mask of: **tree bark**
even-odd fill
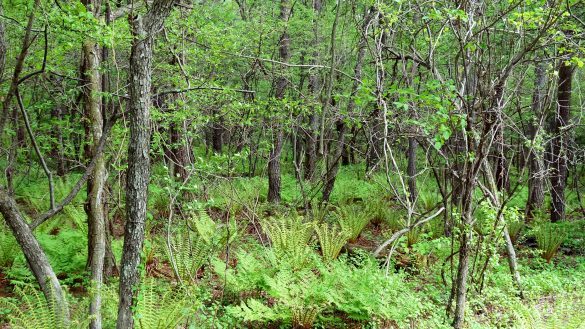
[[[0,20],[0,83],[4,82],[3,81],[5,68],[6,59],[7,45],[6,47],[5,31],[4,20]],[[3,4],[4,3],[0,2],[0,15],[3,15]]]
[[[565,219],[565,197],[564,193],[567,175],[567,169],[568,145],[569,133],[567,128],[570,118],[573,69],[573,65],[565,63],[565,59],[561,59],[559,66],[557,100],[558,105],[552,128],[551,155],[552,159],[551,168],[551,209],[550,216],[551,222],[557,222]]]
[[[119,305],[118,310],[117,329],[124,329],[133,328],[132,306],[136,301],[136,287],[139,282],[140,275],[138,268],[143,245],[147,207],[148,186],[150,173],[150,144],[151,130],[150,123],[152,59],[154,35],[160,31],[166,18],[170,14],[175,0],[155,0],[144,17],[139,15],[131,18],[131,25],[133,38],[131,48],[129,78],[129,115],[130,138],[128,148],[128,163],[126,189],[126,218],[122,259],[120,274]]]
[[[304,178],[309,180],[312,179],[315,172],[317,160],[317,133],[319,124],[317,113],[313,110],[309,117],[309,125],[307,133],[305,135],[305,144],[306,154]],[[318,49],[320,41],[319,22],[318,16],[319,16],[322,10],[322,4],[321,0],[313,0],[313,12],[316,18],[313,22],[313,38],[311,41],[311,48],[313,48],[312,56],[309,64],[314,65],[318,64],[319,53]],[[321,83],[318,71],[312,70],[309,75],[308,80],[308,89],[312,99],[312,103],[315,104],[319,101],[319,96]],[[314,110],[315,105],[312,106]]]
[[[90,315],[92,319],[90,323],[90,329],[101,329],[101,287],[103,283],[103,277],[106,241],[106,221],[104,192],[107,179],[107,173],[104,154],[100,153],[96,160],[96,164],[88,184],[88,203],[87,207],[88,219],[88,264],[90,269],[92,289],[95,289],[90,305]],[[99,69],[99,48],[96,43],[90,40],[86,40],[83,46],[85,69],[84,76],[86,80],[84,94],[84,105],[92,140],[91,157],[95,154],[103,133],[103,117],[98,93],[101,89]]]
[[[87,262],[90,272],[90,281],[92,290],[89,312],[91,319],[89,327],[93,329],[102,329],[101,306],[102,302],[101,293],[103,282],[106,242],[106,219],[104,193],[107,176],[105,157],[101,151],[95,159],[96,163],[87,185],[87,201],[86,210],[88,217],[88,258]],[[101,59],[100,48],[95,41],[88,38],[83,43],[82,50],[83,56],[82,75],[84,82],[82,95],[85,119],[88,133],[91,138],[91,145],[88,149],[88,158],[94,158],[103,133],[104,120],[99,93],[102,87],[99,69]],[[101,5],[100,0],[87,0],[83,2],[88,12],[92,13],[95,18],[99,16]]]
[[[56,317],[62,324],[67,325],[69,322],[69,310],[64,293],[47,257],[30,228],[22,216],[16,204],[15,200],[6,193],[6,191],[0,188],[0,212],[6,221],[23,252],[28,264],[40,287],[47,301],[54,301]]]
[[[280,159],[282,151],[284,134],[284,127],[279,122],[273,125],[273,135],[272,148],[269,154],[268,165],[268,183],[269,187],[268,194],[268,202],[279,203],[281,199],[280,193],[281,187],[281,180]],[[290,59],[290,37],[286,27],[279,41],[279,56],[281,61],[287,63]],[[281,72],[281,76],[276,79],[275,99],[279,100],[283,100],[286,92],[288,81],[283,72]],[[291,9],[289,0],[281,0],[280,5],[280,18],[284,24],[288,23]]]
[[[543,129],[541,122],[544,103],[546,83],[545,68],[544,63],[538,63],[535,67],[535,78],[534,91],[532,101],[532,110],[534,114],[534,119],[529,121],[527,131],[531,144],[528,150],[528,197],[525,209],[525,219],[527,223],[533,219],[535,210],[541,208],[544,200],[544,172],[543,153],[541,150],[545,145],[536,145],[538,132]]]

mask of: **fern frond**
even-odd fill
[[[172,264],[175,274],[180,281],[189,282],[195,282],[197,278],[197,272],[208,260],[217,244],[217,235],[218,229],[216,224],[204,210],[199,210],[197,214],[185,228],[181,228],[170,237],[166,248],[169,261]]]
[[[331,226],[325,223],[321,225],[316,225],[315,230],[317,234],[321,248],[323,259],[326,263],[333,260],[338,256],[341,249],[347,242],[351,235],[351,233],[342,229],[337,226]]]
[[[54,301],[48,301],[42,293],[30,286],[21,287],[17,286],[15,292],[19,300],[19,303],[5,299],[1,299],[0,303],[3,307],[9,310],[8,319],[11,328],[16,329],[30,329],[47,328],[64,329],[69,328],[69,324],[63,323],[63,318],[55,306]]]
[[[370,218],[367,211],[365,211],[361,206],[354,204],[342,206],[335,210],[335,214],[342,229],[343,230],[349,232],[350,234],[349,240],[353,242],[357,239],[365,227],[369,224]]]
[[[271,218],[260,222],[264,232],[269,236],[273,249],[278,257],[282,259],[286,259],[292,265],[298,267],[302,267],[308,260],[310,253],[307,245],[312,236],[314,225],[312,222],[303,222],[302,217],[294,216],[289,217]]]
[[[194,304],[187,290],[183,288],[156,290],[161,287],[152,279],[144,281],[139,295],[139,299],[136,312],[136,324],[138,329],[174,329],[186,320],[190,313],[194,308]]]

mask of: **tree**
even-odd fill
[[[281,178],[280,159],[283,147],[284,129],[282,122],[272,123],[272,148],[269,154],[268,165],[268,202],[279,203],[281,198]],[[286,25],[289,19],[291,12],[291,3],[287,0],[281,0],[280,5],[280,19],[283,23],[285,28],[279,40],[279,58],[284,64],[290,60],[290,37],[288,33]],[[282,71],[275,81],[275,98],[279,101],[284,101],[286,90],[288,83],[287,78]]]
[[[128,163],[126,189],[126,221],[124,233],[124,244],[121,265],[117,329],[133,328],[132,306],[135,302],[136,294],[136,286],[140,280],[139,266],[144,239],[150,171],[150,136],[151,72],[152,68],[154,36],[161,30],[165,19],[169,16],[176,0],[154,0],[146,14],[142,15],[131,16],[132,41],[129,74],[129,106],[130,140],[128,146]]]

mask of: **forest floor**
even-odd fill
[[[174,195],[163,180],[153,180],[150,191],[148,233],[145,248],[144,282],[152,282],[158,294],[157,307],[139,309],[144,319],[169,316],[172,312],[159,303],[190,306],[189,328],[277,328],[308,320],[314,328],[449,328],[450,322],[446,315],[457,258],[451,250],[457,250],[457,239],[443,235],[442,219],[434,220],[401,238],[395,247],[390,263],[386,262],[385,253],[378,259],[371,256],[372,251],[404,225],[404,213],[374,178],[367,180],[347,168],[341,172],[330,206],[319,212],[308,213],[298,204],[302,196],[292,176],[284,176],[282,206],[275,206],[265,203],[266,181],[260,178],[235,178],[210,184],[205,191],[173,205]],[[468,293],[467,324],[469,328],[585,328],[585,220],[576,209],[558,231],[564,235],[563,241],[550,263],[544,259],[537,240],[539,224],[522,225],[514,235],[524,298],[520,298],[511,277],[501,237],[491,236],[489,211],[480,209]],[[64,212],[38,229],[37,237],[48,255],[62,283],[69,288],[74,314],[83,314],[88,297],[86,263],[87,229],[83,207],[84,197],[80,195]],[[357,238],[343,247],[337,260],[326,262],[318,235],[312,230],[301,249],[280,254],[265,220],[282,218],[305,218],[298,223],[317,218],[322,222],[333,224],[341,208],[348,211],[353,205],[371,217]],[[34,282],[23,257],[5,228],[0,236],[0,296],[4,303],[16,300],[20,295],[14,288]],[[23,180],[17,192],[19,205],[31,216],[47,202],[38,180]],[[112,199],[110,203],[113,236],[112,249],[119,262],[121,252],[123,227],[123,209],[121,200]],[[112,277],[104,294],[104,328],[114,327],[117,277]],[[169,223],[169,205],[185,210],[172,218],[174,255],[175,265],[169,261],[167,231]],[[178,286],[179,281],[194,288],[185,298],[166,294],[165,289]],[[420,207],[432,209],[438,196],[422,187]],[[65,194],[75,179],[74,175],[59,183],[58,193]],[[175,228],[190,222],[197,227],[185,235]],[[10,307],[0,308],[0,314],[10,313]],[[298,236],[286,236],[293,245]],[[523,201],[511,200],[511,207]],[[290,219],[289,228],[297,225]]]

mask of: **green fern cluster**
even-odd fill
[[[199,210],[188,224],[172,234],[167,244],[167,257],[173,268],[176,277],[183,282],[195,282],[197,278],[197,272],[205,263],[209,258],[213,250],[218,244],[218,228],[216,224],[204,210]]]
[[[329,262],[333,260],[338,256],[341,249],[347,242],[350,237],[351,233],[342,229],[337,226],[331,226],[325,223],[315,226],[315,230],[319,239],[322,254],[324,262]]]
[[[169,288],[160,291],[159,283],[152,279],[148,279],[142,285],[136,310],[135,321],[138,329],[174,329],[184,322],[194,309],[194,303],[190,293],[181,286],[175,289]]]
[[[539,248],[542,252],[541,256],[548,262],[550,262],[557,252],[561,245],[567,237],[567,233],[562,227],[553,225],[552,223],[546,223],[536,228],[534,232],[535,237]]]
[[[269,237],[275,254],[281,259],[285,260],[295,267],[301,267],[306,263],[311,252],[307,245],[312,236],[314,226],[314,222],[304,222],[303,217],[297,216],[287,216],[285,217],[269,218],[261,222],[263,230]]]
[[[371,219],[371,222],[377,225],[388,221],[393,217],[392,210],[390,206],[386,200],[382,198],[378,198],[367,202],[366,207],[366,211],[369,215]]]
[[[363,230],[369,223],[371,218],[366,210],[357,204],[348,204],[340,207],[335,210],[335,214],[340,225],[343,231],[349,232],[350,236],[349,237],[349,242],[355,242]]]
[[[46,299],[42,293],[28,285],[23,287],[16,286],[14,290],[18,298],[14,300],[4,298],[0,300],[0,305],[9,311],[7,318],[11,329],[37,329],[41,328],[64,329],[73,328],[78,326],[87,325],[87,323],[77,323],[76,326],[72,323],[64,323],[64,317],[60,314],[54,302]]]

